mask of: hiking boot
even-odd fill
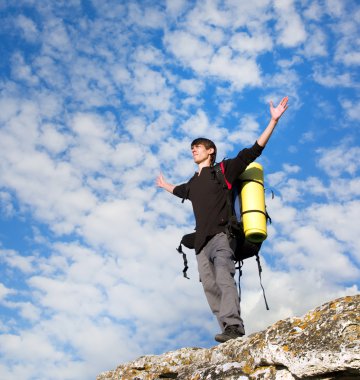
[[[239,326],[235,325],[231,325],[226,327],[223,333],[218,334],[215,336],[215,340],[218,342],[223,343],[231,339],[235,339],[241,337],[245,335],[243,331],[240,330]]]

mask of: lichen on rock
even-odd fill
[[[162,379],[195,380],[289,380],[304,379],[308,380],[327,379],[335,379],[344,380],[360,378],[360,294],[336,299],[310,311],[301,317],[294,317],[278,321],[267,329],[244,338],[235,339],[209,349],[195,348],[186,348],[156,356],[152,355],[141,357],[134,361],[121,365],[114,370],[105,372],[98,376],[96,380],[153,380]]]

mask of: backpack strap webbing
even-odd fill
[[[184,253],[182,249],[182,245],[180,242],[179,248],[178,246],[177,251],[181,254],[182,254],[183,261],[184,265],[183,274],[184,278],[191,279],[187,276],[188,264],[187,257],[185,253]]]
[[[265,290],[262,284],[262,277],[261,279],[262,268],[260,262],[260,258],[258,254],[255,255],[256,259],[258,268],[259,279],[260,285],[262,289],[264,301],[265,302],[266,310],[270,310],[268,304],[266,297]],[[238,266],[235,268],[239,270],[238,279],[238,287],[239,297],[239,301],[241,301],[241,289],[240,282],[242,274],[242,271],[243,261],[238,261]]]
[[[227,187],[230,191],[232,188],[232,184],[226,179],[225,172],[224,162],[222,160],[219,165],[222,173],[223,174],[222,176],[223,180],[226,184]]]
[[[196,233],[195,232],[184,235],[181,240],[181,241],[177,250],[180,254],[182,254],[184,265],[183,274],[185,278],[190,279],[187,275],[188,263],[186,254],[183,251],[182,246],[184,245],[186,248],[193,249],[195,248],[195,237]]]
[[[262,268],[260,262],[260,258],[258,254],[255,254],[258,267],[259,278],[261,289],[262,287],[263,296],[265,304],[267,310],[269,310],[269,308],[266,297],[265,292],[265,290],[262,284],[262,277],[261,279]]]
[[[232,197],[233,195],[231,191],[232,189],[232,185],[227,179],[225,175],[225,170],[224,163],[222,160],[220,163],[215,165],[214,167],[215,173],[217,179],[222,185],[224,189],[227,193],[227,198],[226,198],[228,214],[228,223],[229,225],[234,216],[233,199]]]

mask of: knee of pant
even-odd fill
[[[225,272],[221,272],[217,273],[216,279],[216,283],[219,288],[222,292],[225,288],[231,288],[236,289],[236,283],[233,274],[227,271]]]
[[[214,277],[214,280],[205,279],[205,281],[202,281],[202,283],[203,289],[207,297],[211,296],[215,297],[219,297],[221,293],[220,289]]]
[[[231,258],[217,257],[216,257],[214,261],[215,273],[216,277],[223,276],[227,274],[232,277],[234,276],[235,272],[235,263]]]

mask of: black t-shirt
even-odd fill
[[[220,232],[225,232],[228,219],[228,212],[226,202],[227,194],[216,178],[214,169],[211,167],[204,167],[199,176],[197,172],[187,183],[176,186],[173,191],[173,194],[181,198],[189,199],[192,203],[196,224],[195,250],[198,254],[202,248],[210,238]],[[223,160],[226,180],[233,184],[235,181],[251,162],[261,155],[263,148],[256,142],[251,148],[246,148],[239,152],[235,158],[231,159]]]

